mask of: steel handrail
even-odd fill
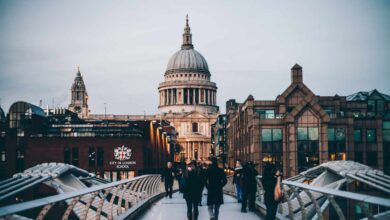
[[[3,217],[18,213],[23,211],[30,210],[35,208],[44,207],[49,205],[53,205],[60,202],[79,197],[89,194],[99,192],[103,190],[112,189],[116,187],[134,182],[143,181],[147,181],[146,179],[153,181],[155,177],[160,175],[142,175],[144,176],[135,177],[131,179],[128,179],[110,183],[95,186],[71,192],[56,195],[34,200],[16,204],[0,207],[0,217]],[[155,193],[156,193],[158,189],[151,190],[150,196]]]

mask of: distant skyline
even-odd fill
[[[243,1],[101,1],[51,1],[47,0],[27,1],[0,1],[0,105],[7,113],[11,104],[17,101],[26,101],[39,106],[39,100],[43,99],[43,106],[52,106],[53,98],[55,107],[67,107],[70,102],[70,89],[79,65],[89,96],[89,106],[92,114],[104,114],[104,103],[107,103],[107,114],[154,114],[158,113],[158,84],[163,81],[163,76],[170,57],[180,48],[185,21],[185,14],[189,15],[194,47],[206,58],[211,72],[211,80],[218,85],[217,99],[221,112],[225,112],[225,104],[228,99],[235,99],[242,103],[251,93],[255,99],[273,100],[290,85],[290,68],[296,63],[302,66],[304,83],[317,95],[349,95],[356,92],[376,89],[385,94],[390,94],[390,2],[385,0],[368,1],[364,0],[327,1],[311,0],[289,1]]]

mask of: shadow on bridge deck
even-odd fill
[[[178,193],[173,193],[173,198],[171,199],[165,197],[156,202],[143,213],[136,219],[149,220],[158,220],[175,219],[179,219],[183,220],[187,219],[186,214],[186,206],[185,201],[182,194]],[[238,219],[243,220],[255,220],[261,219],[261,216],[253,212],[243,213],[240,212],[241,208],[241,204],[236,202],[238,201],[235,198],[224,194],[224,204],[221,206],[220,211],[219,219],[228,220],[234,220]],[[209,219],[208,211],[206,203],[207,199],[206,194],[202,198],[202,206],[199,207],[199,220]]]

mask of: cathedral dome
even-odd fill
[[[205,73],[209,74],[208,64],[207,63],[205,58],[197,51],[191,48],[192,49],[182,49],[176,52],[170,59],[166,69],[167,73],[176,72],[192,72]]]
[[[188,16],[186,19],[186,25],[184,29],[183,38],[183,42],[181,46],[181,50],[177,51],[170,59],[165,74],[175,73],[190,72],[210,74],[206,60],[199,52],[195,50],[192,41],[192,37],[191,30],[188,23]]]

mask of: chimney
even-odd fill
[[[291,68],[291,79],[292,83],[303,83],[302,68],[300,65],[296,64]]]

